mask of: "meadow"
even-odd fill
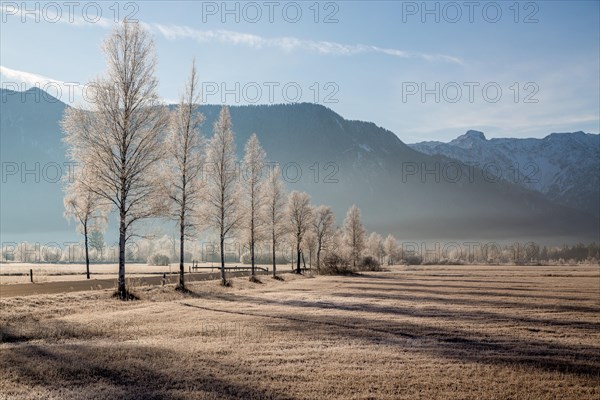
[[[113,299],[111,290],[5,298],[0,300],[0,398],[5,399],[399,399],[598,399],[600,395],[600,268],[593,266],[394,266],[383,272],[371,272],[348,276],[317,276],[282,274],[284,281],[261,276],[262,283],[250,283],[247,278],[234,278],[232,288],[221,287],[217,281],[191,283],[189,293],[175,292],[173,286],[141,286],[133,288],[139,300],[125,302]]]

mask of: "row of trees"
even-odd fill
[[[66,184],[65,207],[67,216],[78,221],[85,238],[86,256],[89,272],[89,258],[87,251],[88,231],[104,228],[109,210],[117,210],[119,226],[119,276],[118,295],[126,299],[125,274],[126,244],[135,234],[134,226],[143,219],[165,217],[177,221],[179,231],[180,275],[178,288],[185,289],[184,272],[185,242],[207,228],[217,234],[221,263],[221,279],[225,284],[225,241],[235,236],[249,244],[252,278],[255,273],[255,244],[260,241],[270,240],[273,253],[273,274],[276,275],[275,251],[285,235],[290,235],[295,242],[297,265],[296,271],[300,272],[300,254],[308,232],[314,232],[317,248],[316,255],[318,267],[323,252],[334,237],[334,214],[328,206],[311,207],[309,194],[295,191],[287,195],[277,169],[265,173],[266,155],[254,133],[246,143],[240,177],[236,170],[236,149],[229,110],[224,105],[214,126],[212,138],[204,140],[199,129],[204,119],[198,110],[200,92],[195,64],[177,107],[172,112],[159,102],[155,74],[156,60],[152,38],[139,24],[125,22],[117,26],[104,43],[103,48],[107,61],[107,73],[89,84],[95,96],[88,109],[67,108],[62,122],[69,158],[81,166],[75,178]],[[345,244],[349,250],[352,263],[356,265],[365,246],[365,235],[358,208],[353,206],[349,211],[343,228]]]
[[[184,265],[187,241],[207,229],[216,235],[220,254],[221,280],[225,284],[225,243],[233,238],[248,244],[252,278],[255,279],[256,243],[270,242],[274,277],[276,273],[276,251],[283,241],[291,241],[295,245],[297,273],[301,271],[302,247],[315,248],[316,266],[320,268],[323,255],[334,253],[356,268],[366,253],[381,262],[386,257],[392,262],[403,257],[394,238],[390,236],[384,240],[376,232],[367,237],[357,206],[350,207],[341,228],[336,229],[334,214],[329,206],[313,206],[307,193],[293,191],[287,195],[278,169],[266,170],[266,155],[255,133],[246,143],[239,171],[232,123],[228,108],[224,106],[214,124],[211,139],[204,139],[200,131],[204,117],[198,111],[200,95],[195,63],[178,104],[172,111],[162,104],[157,93],[158,82],[155,76],[156,58],[152,38],[139,24],[124,21],[116,27],[103,44],[108,67],[105,75],[88,84],[94,98],[87,108],[67,108],[62,123],[69,158],[80,166],[74,180],[66,184],[64,201],[67,216],[77,221],[84,236],[89,277],[88,233],[106,228],[108,212],[116,210],[119,227],[119,265],[118,296],[124,299],[128,297],[125,282],[126,245],[135,235],[138,222],[151,218],[168,218],[177,222],[179,239],[179,289],[185,289]]]
[[[74,242],[62,243],[32,243],[26,242],[3,244],[1,262],[48,263],[85,263],[86,259],[85,240],[80,243]],[[169,260],[164,265],[171,264],[171,260],[179,265],[180,253],[180,243],[176,237],[168,235],[140,238],[127,244],[125,254],[126,262],[153,264],[153,259]],[[186,241],[184,259],[186,263],[199,262],[207,263],[220,262],[220,250],[218,244],[207,237]],[[101,232],[93,231],[88,234],[88,257],[91,263],[114,263],[118,261],[119,249],[118,244],[105,243]],[[296,244],[291,235],[285,234],[275,249],[275,259],[278,266],[292,263],[295,270],[297,265]],[[251,259],[248,242],[238,242],[233,238],[228,240],[224,249],[226,262],[249,264]],[[301,260],[308,268],[317,267],[317,238],[311,229],[303,239]],[[270,239],[265,235],[264,239],[255,243],[255,265],[273,265],[273,250]],[[320,266],[325,257],[335,251],[333,243],[343,243],[341,239],[334,238],[327,241],[323,240],[321,245]],[[362,256],[373,255],[367,245]],[[333,235],[343,235],[342,229],[336,229]],[[349,254],[338,249],[337,253]],[[384,256],[383,263],[388,259]]]

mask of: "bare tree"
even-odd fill
[[[84,236],[84,245],[87,279],[90,279],[89,236],[91,231],[101,231],[105,229],[108,221],[108,214],[110,211],[110,204],[106,203],[103,198],[99,196],[82,183],[80,177],[67,185],[65,189],[64,205],[65,209],[65,218],[74,220],[78,223],[78,229]]]
[[[90,111],[68,107],[62,122],[69,157],[83,167],[86,175],[85,184],[90,191],[113,203],[118,212],[119,224],[119,267],[118,294],[121,299],[128,298],[125,282],[125,258],[126,242],[132,235],[132,225],[141,220],[159,215],[162,211],[157,198],[157,171],[163,152],[160,142],[161,135],[168,123],[167,110],[161,105],[157,92],[157,80],[154,75],[156,63],[153,41],[149,35],[139,24],[125,21],[117,25],[102,46],[107,60],[107,75],[89,84],[94,96]]]
[[[336,226],[333,235],[331,242],[331,248],[336,250],[335,252],[341,254],[337,254],[341,256],[344,255],[344,249],[345,245],[344,240],[344,234],[343,230],[339,227]]]
[[[202,194],[202,172],[203,164],[202,145],[203,141],[200,132],[200,126],[204,120],[204,116],[198,112],[199,100],[198,81],[195,64],[193,62],[190,76],[177,108],[171,112],[170,127],[170,134],[166,137],[165,148],[167,156],[164,168],[165,174],[161,180],[164,187],[164,191],[169,201],[168,216],[178,222],[179,228],[179,280],[178,289],[185,289],[184,271],[185,239],[189,237],[193,237],[197,230],[199,221],[197,217],[201,206]]]
[[[263,232],[264,225],[265,193],[264,187],[265,177],[264,171],[266,155],[255,133],[253,133],[246,144],[244,157],[242,163],[242,177],[240,209],[242,213],[241,221],[249,246],[251,265],[251,280],[255,280],[255,243]]]
[[[285,226],[284,222],[287,197],[283,183],[281,179],[281,173],[278,165],[269,174],[267,178],[265,195],[266,199],[266,210],[271,239],[272,259],[272,271],[273,277],[276,277],[276,249],[279,244],[280,238],[285,232]]]
[[[316,266],[318,273],[320,270],[320,266],[321,254],[323,250],[327,249],[334,235],[335,216],[332,210],[329,206],[321,205],[315,208],[314,213],[315,219],[314,217],[313,227],[316,238]]]
[[[350,252],[350,257],[355,268],[365,247],[365,230],[362,224],[360,210],[355,204],[348,211],[345,218],[343,226],[344,237],[344,241]]]
[[[314,231],[310,229],[309,228],[306,234],[303,239],[303,243],[304,243],[306,249],[308,249],[308,256],[309,268],[312,272],[312,264],[313,256],[316,251],[317,244],[317,240],[316,235]],[[313,210],[313,217],[314,215],[314,208]]]
[[[366,246],[368,250],[369,254],[378,260],[380,264],[383,262],[384,251],[384,247],[383,240],[382,236],[376,232],[372,232],[368,237],[366,242]]]
[[[92,249],[96,250],[96,260],[103,260],[103,252],[106,245],[105,244],[104,236],[102,231],[94,226],[89,233],[89,245]]]
[[[396,239],[390,234],[389,234],[384,241],[384,251],[388,258],[388,265],[392,265],[395,260],[396,253],[397,255],[399,251],[398,249],[398,245]]]
[[[291,228],[291,233],[295,239],[297,260],[297,264],[296,273],[301,274],[300,261],[301,244],[305,234],[312,224],[313,213],[310,203],[310,196],[304,192],[292,191],[288,199],[287,212]]]
[[[236,167],[236,155],[233,131],[231,125],[231,118],[227,107],[223,105],[218,119],[214,125],[214,133],[207,145],[205,179],[206,188],[205,206],[203,212],[204,218],[209,226],[213,227],[218,232],[221,261],[221,280],[223,285],[227,284],[225,273],[225,260],[224,245],[226,240],[238,226],[240,221],[239,204],[239,194]]]

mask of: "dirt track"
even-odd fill
[[[17,297],[44,294],[51,294],[92,290],[99,290],[116,288],[117,284],[117,278],[110,279],[96,279],[73,281],[61,281],[38,283],[12,284],[4,285],[0,285],[0,298]],[[186,280],[190,282],[206,280],[220,279],[220,272],[207,272],[205,273],[186,273]],[[154,276],[149,276],[133,278],[136,286],[149,285],[160,285],[164,282],[161,274]],[[233,272],[227,272],[227,277],[237,277],[250,275],[248,271],[237,271]],[[178,274],[166,275],[166,283],[176,283],[178,279]],[[269,273],[264,271],[257,271],[256,275],[263,275]]]

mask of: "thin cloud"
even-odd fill
[[[21,92],[35,87],[45,91],[53,97],[63,102],[75,107],[83,106],[88,101],[84,93],[88,85],[75,82],[68,82],[59,80],[34,73],[24,71],[16,70],[0,65],[0,88]],[[162,98],[164,104],[178,104],[178,100]]]
[[[65,82],[54,79],[41,75],[24,71],[15,70],[4,66],[0,65],[0,74],[12,81],[16,81],[28,84],[29,85],[37,85],[60,84],[64,84]],[[2,83],[6,84],[7,80]]]
[[[185,39],[191,39],[203,43],[217,42],[226,44],[243,45],[257,49],[266,47],[277,48],[284,51],[304,50],[326,55],[344,55],[349,56],[370,53],[378,53],[401,58],[415,58],[430,61],[437,61],[465,65],[461,58],[440,54],[430,54],[406,51],[361,44],[355,44],[351,45],[328,41],[322,41],[306,40],[293,37],[268,38],[258,35],[226,30],[200,30],[186,26],[168,25],[153,23],[142,23],[147,29],[160,34],[168,40]]]
[[[376,53],[402,58],[422,59],[431,62],[443,62],[464,65],[464,62],[460,58],[441,54],[430,54],[415,52],[410,52],[397,49],[383,48],[371,45],[357,44],[345,44],[328,41],[322,41],[306,40],[293,37],[284,37],[270,38],[248,33],[226,30],[200,30],[185,26],[139,22],[145,27],[153,32],[157,32],[169,40],[182,39],[191,39],[204,43],[217,42],[221,43],[247,46],[253,48],[263,48],[267,47],[276,48],[288,52],[296,50],[303,50],[325,55],[344,55],[348,56],[361,54]],[[76,13],[62,12],[58,13],[51,7],[44,8],[44,14],[39,10],[33,10],[25,12],[19,7],[1,5],[0,11],[3,15],[3,21],[9,16],[18,17],[22,20],[31,20],[67,24],[78,26],[96,26],[108,29],[114,25],[114,21],[103,17],[95,18],[84,18]]]
[[[86,86],[76,82],[67,82],[55,79],[39,74],[23,71],[13,69],[0,65],[0,72],[1,88],[17,91],[23,91],[35,87],[43,90],[47,92],[52,96],[65,103],[70,104],[80,101],[83,97],[83,91]]]

